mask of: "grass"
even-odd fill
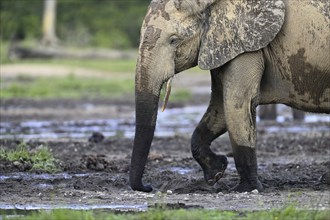
[[[0,41],[0,64],[5,63],[7,63],[9,61],[7,57],[8,47],[9,47],[9,43],[5,41]]]
[[[10,219],[39,220],[47,219],[51,220],[68,219],[73,220],[77,219],[82,220],[106,219],[117,220],[137,220],[141,219],[150,220],[175,220],[188,219],[192,220],[203,219],[210,220],[214,219],[219,220],[233,219],[242,220],[253,220],[257,219],[274,220],[325,220],[329,219],[330,211],[311,211],[299,210],[291,206],[281,210],[258,211],[254,212],[241,212],[241,213],[230,211],[208,210],[201,209],[189,210],[180,209],[178,210],[171,210],[153,209],[146,212],[136,213],[116,214],[112,212],[109,213],[98,211],[54,210],[50,211],[43,211],[26,216],[10,217]]]
[[[59,170],[56,164],[56,160],[53,156],[52,152],[49,150],[47,146],[41,145],[35,150],[33,151],[29,151],[27,146],[26,143],[22,143],[18,145],[16,149],[8,150],[6,150],[2,148],[0,150],[0,159],[6,160],[20,164],[20,165],[25,167],[30,171],[41,171],[49,173],[54,173],[52,172],[60,171]]]
[[[70,74],[64,77],[39,77],[35,78],[23,76],[14,81],[8,82],[1,82],[2,85],[0,89],[0,98],[69,98],[92,97],[117,97],[129,93],[133,94],[134,86],[133,80],[125,79],[118,79],[114,80],[107,78],[87,78],[77,77]]]
[[[136,60],[117,60],[95,59],[46,59],[48,60],[40,59],[25,59],[27,60],[22,60],[16,61],[13,63],[22,64],[46,64],[52,66],[52,65],[56,65],[72,67],[77,67],[85,69],[90,69],[107,72],[112,73],[128,73],[134,76],[136,64]]]
[[[24,60],[10,61],[5,57],[8,49],[8,43],[1,41],[0,52],[0,65],[11,64],[22,64],[31,65],[36,64],[47,65],[50,69],[54,66],[64,66],[91,70],[91,76],[77,77],[69,73],[67,75],[47,77],[43,76],[34,77],[28,75],[30,70],[27,67],[26,71],[17,77],[8,79],[9,78],[0,77],[0,99],[15,98],[58,98],[111,97],[117,98],[129,94],[133,96],[134,94],[134,76],[136,60],[100,60],[86,59],[82,60],[76,59],[49,59],[45,60],[39,59],[28,59]],[[96,77],[92,75],[93,70],[106,72],[104,77]]]
[[[9,46],[9,42],[4,41],[0,41],[0,65],[7,64],[37,64],[58,65],[72,67],[77,67],[86,69],[91,69],[108,72],[113,72],[118,73],[125,72],[133,74],[135,73],[136,59],[115,60],[99,59],[33,59],[13,60],[9,60],[7,56]]]
[[[120,78],[112,78],[106,77],[102,78],[98,77],[78,77],[69,73],[67,76],[61,77],[33,77],[22,75],[13,80],[8,81],[0,80],[0,99],[19,98],[37,98],[41,99],[50,98],[86,98],[84,97],[93,98],[123,98],[129,95],[133,101],[134,93],[134,79]],[[182,101],[191,98],[191,93],[183,89],[176,89],[171,96],[171,101]]]
[[[0,42],[0,65],[11,64],[23,64],[27,65],[26,71],[17,77],[11,78],[0,77],[0,99],[19,98],[38,98],[42,99],[57,98],[117,98],[121,98],[131,96],[134,101],[134,87],[136,59],[128,60],[82,59],[28,59],[11,61],[6,58],[6,54],[8,49],[8,42]],[[90,76],[78,76],[68,73],[66,75],[46,77],[47,76],[40,76],[34,77],[30,76],[28,71],[34,70],[29,70],[28,65],[40,65],[45,65],[50,69],[54,66],[63,66],[91,70]],[[173,102],[188,100],[192,98],[188,90],[179,88],[174,90],[170,98]],[[94,76],[92,74],[94,70],[104,72],[104,75]]]

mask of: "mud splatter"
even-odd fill
[[[288,57],[288,62],[290,66],[290,69],[292,73],[292,81],[294,85],[295,90],[299,95],[306,96],[306,99],[300,101],[309,103],[311,101],[308,99],[312,99],[312,102],[316,105],[320,105],[320,100],[323,96],[324,92],[330,87],[328,83],[330,80],[324,71],[320,70],[317,66],[313,66],[309,63],[307,61],[305,54],[305,48],[301,48],[296,52],[298,53]]]
[[[161,30],[159,28],[155,28],[152,26],[148,26],[145,32],[142,40],[141,49],[143,52],[143,49],[147,49],[148,51],[152,50],[155,46],[157,42],[160,37],[161,33]]]
[[[169,15],[165,10],[166,4],[171,0],[152,0],[150,4],[148,13],[145,18],[145,23],[147,26],[149,22],[152,17],[155,17],[155,19],[160,16],[162,16],[165,20],[169,21],[170,20],[170,16]]]

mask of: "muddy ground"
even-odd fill
[[[29,164],[18,162],[14,163],[0,160],[0,209],[24,209],[61,207],[74,208],[105,208],[142,210],[155,206],[162,206],[178,208],[206,208],[226,210],[259,210],[284,207],[291,205],[305,209],[330,209],[330,188],[323,174],[330,170],[330,142],[329,121],[303,122],[285,120],[281,123],[266,121],[258,122],[258,151],[259,177],[265,188],[264,192],[241,193],[229,192],[230,188],[238,182],[238,178],[231,153],[229,138],[226,134],[216,140],[211,146],[214,151],[228,156],[229,164],[224,177],[214,186],[209,186],[204,182],[202,170],[192,157],[190,150],[190,133],[179,132],[174,135],[157,136],[154,140],[144,176],[144,182],[152,184],[154,191],[150,193],[133,192],[128,185],[128,175],[133,139],[124,135],[107,136],[103,139],[91,134],[96,131],[102,133],[102,129],[95,128],[85,131],[85,136],[78,138],[71,137],[58,138],[41,136],[25,141],[32,151],[42,145],[48,146],[54,155],[62,172],[47,174],[40,172],[28,173]],[[19,128],[26,121],[50,121],[63,122],[70,120],[73,127],[80,127],[79,120],[103,120],[111,118],[127,120],[128,126],[134,126],[131,121],[134,116],[133,98],[125,100],[23,100],[17,99],[1,101],[0,113],[2,126],[0,144],[1,149],[12,149],[22,141],[18,138],[4,138],[7,133],[4,127],[10,125]],[[207,105],[208,95],[200,95],[189,103],[173,103],[169,107],[181,108],[190,105]],[[193,128],[197,124],[193,122],[185,126]],[[296,128],[301,126],[305,128],[288,130],[284,128]],[[177,119],[176,124],[183,123]]]
[[[329,130],[319,130],[320,126],[328,126],[327,122],[308,123],[308,130],[301,132],[280,132],[266,132],[268,127],[276,125],[283,128],[295,125],[299,126],[302,122],[287,121],[280,125],[276,122],[258,122],[258,147],[259,177],[265,187],[265,191],[261,193],[237,193],[229,192],[229,188],[233,187],[238,180],[231,152],[229,140],[227,135],[220,137],[213,143],[212,147],[216,152],[228,155],[229,164],[225,177],[212,187],[205,184],[201,169],[191,156],[190,149],[190,134],[167,137],[158,137],[154,139],[144,177],[144,181],[153,185],[154,191],[150,194],[145,193],[133,192],[128,185],[129,164],[133,142],[132,138],[116,137],[107,137],[103,140],[87,138],[73,139],[37,139],[27,140],[27,144],[32,150],[42,145],[48,145],[55,156],[62,171],[58,174],[46,175],[42,173],[25,173],[29,165],[4,161],[0,161],[0,207],[36,207],[66,205],[71,206],[82,207],[87,205],[105,206],[125,208],[144,208],[158,204],[169,204],[175,207],[193,207],[214,208],[226,210],[254,210],[283,207],[292,204],[302,208],[323,209],[330,209],[329,199],[330,195],[329,185],[325,184],[321,177],[330,167],[329,159],[330,151],[329,145],[330,141]],[[92,105],[100,103],[122,109],[127,109],[127,111],[114,111],[116,116],[122,112],[122,117],[127,117],[133,109],[129,110],[129,102],[122,104],[97,101]],[[29,109],[33,106],[24,103],[27,101],[14,100],[7,102],[6,106],[21,112],[22,120],[24,116],[24,106]],[[15,139],[0,139],[1,148],[10,149],[17,146],[21,141]],[[51,106],[50,101],[36,101],[35,108],[40,109],[43,104],[45,108]],[[61,111],[80,111],[74,107],[79,105],[64,105],[65,101],[62,106],[68,106]],[[55,112],[50,118],[54,120],[59,114]],[[32,120],[38,120],[37,109]],[[6,122],[10,119],[7,111]],[[61,101],[54,101],[59,105]],[[44,115],[40,114],[42,120]]]

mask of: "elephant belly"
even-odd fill
[[[265,72],[261,81],[260,90],[260,104],[279,103],[285,104],[304,111],[323,113],[330,113],[330,66],[329,61],[323,63],[324,65],[310,63],[306,61],[306,55],[303,49],[301,49],[295,54],[288,56],[286,60],[277,59],[273,56],[266,66]],[[286,62],[286,66],[282,64]],[[269,62],[274,62],[277,64],[271,63]]]
[[[300,1],[287,1],[287,5],[286,20],[282,29],[273,41],[263,50],[266,60],[266,68],[264,76],[261,83],[261,103],[283,103],[302,110],[307,111],[325,113],[330,113],[330,61],[329,57],[330,45],[329,18],[320,12],[319,8],[312,5],[307,2],[305,7],[299,7]]]
[[[288,104],[296,108],[307,111],[325,113],[330,113],[330,72],[325,73],[318,69],[307,65],[302,63],[301,69],[295,70],[298,72],[292,74],[291,88],[288,94]]]
[[[306,49],[306,47],[301,47],[294,52],[283,57],[286,59],[281,62],[286,64],[284,68],[279,68],[284,84],[288,86],[286,100],[288,105],[302,110],[316,112],[323,112],[330,113],[330,62],[324,49],[320,48],[317,53],[310,49]],[[281,66],[280,62],[277,66]]]

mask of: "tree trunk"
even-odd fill
[[[273,105],[264,105],[260,106],[259,112],[259,116],[261,120],[276,120],[277,114],[277,112],[276,105],[272,104]]]
[[[305,117],[305,112],[304,112],[300,110],[294,109],[292,107],[292,111],[293,119],[299,121],[303,121]]]
[[[277,116],[277,109],[276,104],[273,104],[269,105],[264,105],[260,106],[259,112],[259,116],[261,120],[276,120]],[[292,108],[292,114],[293,120],[301,121],[304,120],[305,114],[303,111]]]
[[[42,42],[43,44],[48,46],[50,45],[54,45],[57,43],[57,39],[55,31],[56,17],[56,6],[57,0],[44,0],[44,4],[43,23],[43,35]]]

